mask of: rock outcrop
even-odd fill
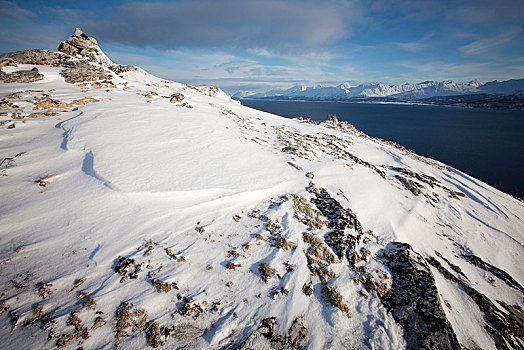
[[[92,81],[105,80],[109,78],[109,77],[106,73],[102,67],[93,65],[86,62],[78,62],[75,64],[71,64],[69,68],[66,69],[60,73],[64,78],[66,82],[71,84],[83,82]]]
[[[47,65],[58,66],[67,61],[72,57],[68,54],[63,52],[59,52],[50,50],[27,50],[25,51],[18,51],[4,54],[0,55],[0,62],[2,62],[2,65],[12,65],[12,63],[24,64],[41,65]]]
[[[114,64],[102,51],[99,47],[96,39],[85,34],[80,28],[76,28],[75,34],[59,44],[58,51],[63,52],[75,57],[82,58],[86,58],[91,61],[96,62],[104,66],[109,67],[113,66]]]
[[[408,349],[462,349],[441,305],[437,288],[429,266],[421,255],[415,252],[409,244],[397,242],[391,242],[382,250],[380,257],[389,269],[393,279],[391,294],[388,298],[382,299],[384,305],[391,313],[396,322],[403,327],[405,340]]]
[[[448,280],[460,287],[471,299],[477,305],[479,310],[483,313],[484,323],[484,328],[493,340],[497,349],[522,349],[522,341],[524,334],[524,313],[518,304],[513,306],[499,300],[496,301],[505,308],[507,313],[500,308],[484,294],[475,289],[467,280],[460,279],[455,276],[448,270],[435,258],[432,257],[427,259],[428,263],[438,270],[439,273]],[[488,266],[495,267],[482,261],[472,258],[473,263],[476,263],[478,267],[482,268]],[[508,274],[501,270],[497,269],[505,274],[500,274],[496,277],[507,275],[512,279]],[[492,273],[497,270],[488,271]]]
[[[259,348],[272,349],[304,349],[307,344],[308,329],[305,327],[303,318],[298,318],[294,320],[291,326],[286,334],[279,334],[277,330],[278,322],[274,316],[263,320],[258,328],[252,332],[240,346],[231,346],[228,348],[234,348],[246,350]]]
[[[29,83],[41,80],[45,77],[41,74],[40,74],[37,68],[34,68],[30,70],[23,70],[17,71],[10,73],[5,73],[0,70],[0,80],[6,83]]]

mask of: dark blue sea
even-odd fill
[[[437,106],[369,103],[319,102],[251,100],[243,100],[241,104],[289,118],[302,116],[317,120],[324,120],[328,114],[336,114],[339,120],[347,121],[367,134],[396,142],[422,155],[441,161],[481,180],[507,193],[524,197],[524,111]]]

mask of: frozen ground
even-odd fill
[[[359,349],[440,348],[523,348],[524,203],[444,164],[414,154],[390,142],[374,139],[335,120],[318,125],[304,120],[290,120],[244,107],[215,87],[194,87],[159,79],[137,68],[113,75],[111,83],[68,84],[60,74],[64,67],[20,65],[1,69],[6,73],[37,68],[44,78],[31,83],[1,83],[0,172],[0,336],[3,349],[47,348],[136,349],[151,346],[202,348],[355,348]],[[57,108],[43,102],[51,100],[65,102]],[[170,97],[179,92],[184,98],[177,102]]]

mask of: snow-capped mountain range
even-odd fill
[[[490,82],[483,84],[477,80],[473,80],[465,83],[459,83],[451,80],[439,81],[426,81],[419,83],[412,84],[408,83],[400,85],[393,85],[381,83],[371,83],[357,84],[345,83],[335,86],[316,85],[310,86],[294,86],[286,90],[273,90],[263,93],[252,93],[248,91],[240,91],[231,96],[236,99],[250,98],[250,99],[273,98],[300,99],[335,100],[340,100],[360,98],[371,98],[386,97],[402,99],[418,99],[429,98],[439,96],[450,96],[472,94],[507,94],[524,93],[524,79],[517,79],[500,82],[496,81]]]
[[[325,122],[284,118],[243,106],[219,89],[209,86],[193,86],[158,78],[137,67],[114,64],[99,49],[94,40],[78,30],[57,50],[28,50],[0,55],[0,302],[0,336],[2,349],[143,349],[148,348],[233,349],[522,349],[524,344],[524,203],[450,166],[418,155],[395,143],[369,136],[331,115]]]

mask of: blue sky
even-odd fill
[[[286,88],[296,84],[310,85],[316,83],[334,84],[346,81],[399,83],[449,79],[463,81],[474,79],[485,81],[524,78],[524,0],[399,0],[395,1],[325,0],[276,0],[254,1],[247,0],[153,1],[76,1],[68,0],[46,1],[0,0],[0,52],[37,48],[56,49],[60,41],[73,34],[76,25],[97,39],[103,51],[115,62],[137,65],[160,77],[192,84],[212,84],[232,93],[238,90],[264,91],[275,88]]]

